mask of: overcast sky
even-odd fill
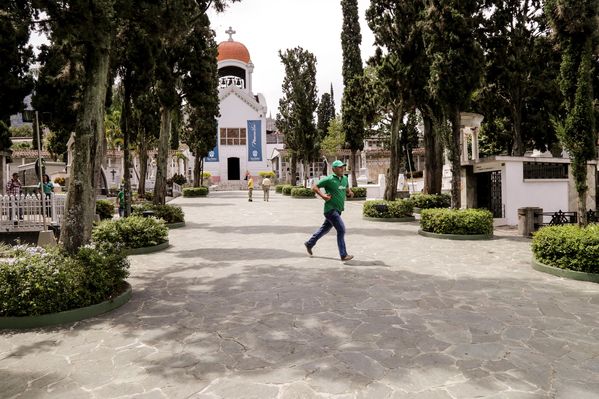
[[[317,85],[319,92],[318,97],[329,90],[332,82],[337,110],[339,110],[343,88],[342,77],[342,56],[340,36],[342,25],[342,16],[340,0],[244,0],[229,6],[225,12],[218,14],[211,12],[210,15],[217,43],[228,40],[228,36],[225,32],[230,26],[237,32],[233,37],[235,41],[243,43],[249,50],[251,59],[255,67],[253,75],[253,92],[265,94],[268,105],[268,111],[274,118],[277,112],[279,99],[282,95],[281,87],[285,71],[278,56],[278,51],[299,46],[315,54],[317,61]],[[374,53],[373,36],[365,21],[365,12],[370,2],[366,0],[358,0],[362,37],[362,57],[364,61]]]

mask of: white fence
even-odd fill
[[[51,194],[49,197],[43,196],[44,200],[43,206],[39,195],[24,195],[14,196],[10,195],[0,196],[0,231],[6,232],[19,231],[39,231],[43,230],[44,220],[47,225],[61,225],[64,214],[66,199],[66,194]]]

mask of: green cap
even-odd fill
[[[333,162],[331,166],[332,166],[332,168],[342,167],[346,165],[346,164],[339,160],[337,160]]]

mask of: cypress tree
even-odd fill
[[[357,0],[341,0],[341,4],[343,16],[343,25],[341,35],[341,40],[343,56],[343,76],[344,90],[342,102],[342,122],[347,144],[351,152],[350,165],[352,186],[357,186],[356,173],[356,152],[363,150],[365,130],[362,111],[364,98],[360,79],[363,73],[363,69],[360,46],[362,39],[360,30]]]
[[[567,115],[564,121],[555,121],[558,137],[570,154],[571,160],[571,169],[578,195],[578,202],[579,224],[587,225],[586,206],[588,188],[587,181],[587,161],[597,158],[596,148],[597,134],[595,130],[595,122],[593,104],[592,68],[593,52],[596,36],[599,1],[595,0],[546,0],[545,9],[554,32],[555,39],[562,53],[562,62],[558,81],[564,97],[564,107]]]

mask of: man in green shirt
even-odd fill
[[[353,197],[353,193],[350,188],[348,183],[348,179],[343,173],[345,165],[342,161],[337,160],[332,163],[333,174],[321,179],[318,183],[312,186],[312,190],[321,198],[325,201],[324,208],[324,212],[325,220],[321,227],[315,232],[309,240],[304,243],[309,255],[313,254],[312,249],[316,244],[316,242],[326,234],[334,227],[337,232],[337,241],[340,257],[342,261],[352,260],[353,256],[347,254],[344,237],[345,235],[345,226],[341,217],[344,207],[346,196]],[[321,193],[321,188],[325,188],[326,194]]]

